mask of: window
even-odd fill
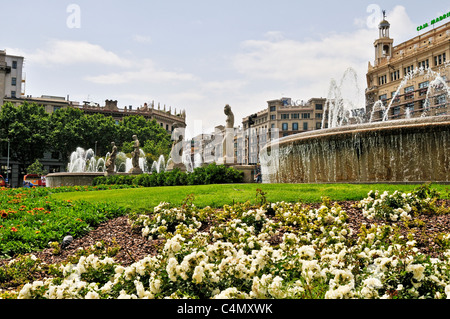
[[[276,115],[270,115],[270,119],[272,120],[276,120]]]
[[[316,104],[315,107],[316,110],[323,110],[323,105],[321,104]]]
[[[55,112],[60,109],[62,108],[59,106],[53,106],[53,112]]]
[[[414,86],[409,86],[404,89],[405,95],[405,100],[410,99],[412,99],[414,96]]]
[[[400,102],[400,97],[397,95],[395,98],[392,103],[396,103]],[[396,91],[392,91],[394,92],[391,92],[391,98],[394,98],[394,97],[396,93]]]
[[[400,79],[400,71],[398,70],[391,73],[391,81],[395,81]]]
[[[419,88],[422,88],[420,89],[424,88],[428,88],[429,84],[429,81],[427,81],[425,82],[419,83]]]
[[[404,68],[404,76],[405,76],[409,73],[413,71],[414,69],[413,65],[409,66]]]
[[[422,61],[418,63],[418,67],[420,68],[421,67],[424,69],[429,68],[429,61],[428,59],[423,61]]]
[[[302,113],[301,116],[302,119],[309,119],[311,115],[310,113]]]
[[[385,75],[381,76],[378,78],[379,85],[382,85],[387,83],[387,76]]]
[[[316,119],[322,119],[323,115],[322,113],[316,113],[315,116]]]
[[[298,119],[299,117],[299,113],[292,113],[291,115],[291,119]]]
[[[405,88],[404,91],[406,93],[408,93],[414,91],[414,86],[409,86]]]
[[[270,106],[270,110],[271,112],[276,111],[276,106]]]
[[[308,130],[308,122],[303,122],[303,130],[306,131]]]
[[[384,95],[379,96],[379,100],[386,100],[387,98],[387,94],[382,94]]]
[[[289,119],[289,114],[281,114],[281,119]]]
[[[292,123],[292,130],[294,131],[298,131],[298,123]]]
[[[441,105],[446,103],[446,94],[444,94],[437,96],[435,99],[435,104],[437,105]]]
[[[12,69],[17,69],[17,61],[12,61]]]
[[[440,65],[446,62],[446,53],[444,53],[439,55],[438,55],[434,57],[435,66]]]
[[[16,77],[12,77],[11,81],[11,85],[14,86],[16,86],[17,80],[17,78]]]
[[[405,111],[408,113],[412,113],[414,110],[414,103],[408,103],[407,105],[406,103]]]
[[[12,98],[16,98],[16,91],[11,91],[11,96]]]
[[[288,129],[288,123],[282,123],[282,129],[283,131],[287,131]]]
[[[393,110],[393,115],[399,115],[400,113],[400,107],[398,106],[396,107],[394,107]]]
[[[322,127],[322,123],[321,122],[317,122],[316,125],[316,129],[321,129]]]

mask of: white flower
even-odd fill
[[[94,291],[90,291],[85,295],[85,299],[100,299],[100,297],[98,293]]]
[[[178,264],[177,260],[173,257],[171,257],[168,262],[166,269],[167,272],[170,280],[172,281],[176,281],[178,279],[176,278],[177,272],[177,268]]]
[[[446,285],[445,288],[445,292],[447,299],[450,299],[450,284],[448,285]]]
[[[196,283],[201,283],[204,275],[204,271],[203,267],[199,265],[200,266],[196,266],[194,270],[194,274],[193,274],[192,278],[195,284]]]
[[[407,266],[406,270],[412,272],[413,274],[413,278],[419,281],[423,279],[424,277],[424,272],[425,268],[423,265],[419,264],[411,264]]]

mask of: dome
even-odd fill
[[[384,20],[380,22],[379,27],[379,28],[386,27],[390,27],[390,23],[386,20]]]

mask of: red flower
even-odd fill
[[[11,231],[16,232],[18,231],[15,227],[11,227]]]

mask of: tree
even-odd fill
[[[83,147],[84,139],[84,130],[83,119],[85,115],[81,110],[73,108],[66,108],[57,110],[51,114],[50,123],[50,135],[51,145],[54,151],[60,152],[63,156],[63,159],[67,159],[71,152],[75,151],[77,147]]]
[[[17,107],[10,103],[6,103],[2,108],[0,114],[0,139],[10,140],[10,158],[17,161],[24,166],[30,165],[36,158],[42,158],[45,152],[49,150],[49,133],[48,128],[49,115],[45,111],[44,107],[36,104],[30,104],[25,102]]]
[[[42,175],[46,175],[48,171],[44,170],[42,163],[41,164],[39,160],[36,160],[34,163],[27,167],[27,174],[33,174]]]
[[[85,114],[82,110],[69,107],[69,108],[57,110],[52,114],[50,124],[50,132],[52,146],[54,150],[63,153],[63,159],[68,160],[70,154],[78,147],[86,149],[92,148],[93,150],[97,145],[97,155],[104,156],[108,150],[110,143],[117,138],[117,128],[115,122],[112,117],[99,114],[89,115]]]

